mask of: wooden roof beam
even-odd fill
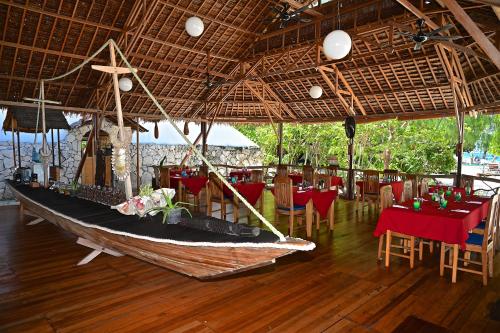
[[[307,4],[308,2],[309,4],[309,5],[315,1],[308,1],[305,3],[301,3],[297,1],[293,0],[285,0],[283,1],[289,4],[291,8],[296,9],[294,10],[301,8]],[[313,9],[309,8],[308,10],[307,8],[304,12],[310,15],[315,17],[319,17],[323,16],[323,14]]]
[[[453,14],[456,19],[465,29],[478,44],[488,56],[498,69],[500,69],[500,52],[491,42],[479,28],[476,24],[457,2],[454,0],[441,0],[450,10]]]

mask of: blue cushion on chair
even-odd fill
[[[483,241],[483,235],[480,234],[470,233],[468,238],[466,241],[467,244],[476,245],[482,245]]]
[[[294,205],[294,210],[302,210],[306,208],[306,206],[302,205]],[[291,210],[289,209],[291,208],[287,207],[278,206],[278,209],[283,210]]]
[[[479,223],[474,229],[479,229],[484,230],[485,228],[485,221],[483,221]]]

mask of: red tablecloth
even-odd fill
[[[176,190],[177,193],[178,189],[179,183],[182,178],[181,176],[172,176],[171,174],[170,179],[170,188],[172,188]]]
[[[208,180],[208,178],[203,176],[194,176],[196,177],[181,178],[182,184],[193,194],[197,196],[206,184]]]
[[[429,186],[429,193],[433,193],[436,189],[443,189],[444,192],[446,192],[449,186],[443,185],[439,185],[435,186]],[[460,192],[463,198],[465,199],[466,195],[465,190],[464,188],[457,187],[453,187],[452,192],[452,193],[456,192]]]
[[[331,186],[335,186],[342,187],[344,186],[342,177],[336,176],[331,176]]]
[[[298,185],[296,184],[302,183],[303,179],[303,175],[301,174],[289,174],[288,177],[292,179],[292,184],[294,185]]]
[[[178,169],[173,169],[170,171],[170,175],[173,176],[181,176],[182,172],[183,171],[185,171],[187,175],[193,174],[191,173],[194,172],[190,169],[181,169],[183,170]]]
[[[245,177],[251,177],[251,171],[249,170],[234,170],[229,173],[230,178],[231,177],[235,177],[238,179],[236,180],[241,180]]]
[[[314,206],[319,213],[322,218],[326,217],[329,209],[332,203],[336,199],[338,192],[335,190],[325,190],[321,191],[316,189],[304,191],[299,191],[294,187],[293,200],[295,205],[300,205],[305,206],[308,201],[312,199]]]
[[[461,202],[455,202],[453,198],[449,198],[447,208],[443,209],[439,209],[438,203],[432,202],[429,195],[424,198],[428,201],[424,201],[420,211],[414,211],[412,199],[400,205],[410,208],[408,209],[393,207],[384,209],[379,218],[374,235],[377,237],[383,234],[388,230],[401,233],[408,235],[439,241],[443,241],[449,244],[458,244],[465,250],[465,243],[468,237],[468,232],[478,225],[482,219],[487,217],[490,198],[472,196],[467,198],[463,198]],[[458,212],[453,212],[454,209],[468,210],[470,213]],[[482,204],[469,203],[466,201],[477,201]]]
[[[263,190],[265,187],[265,183],[252,183],[248,182],[244,183],[240,182],[235,184],[232,184],[239,193],[253,206],[255,205],[262,194]],[[232,197],[233,195],[232,191],[228,187],[224,186],[224,194],[229,197]]]
[[[395,199],[398,203],[401,199],[404,187],[404,182],[402,181],[387,182],[383,182],[381,181],[379,185],[379,187],[390,185],[392,186],[392,191]],[[363,181],[356,181],[356,186],[357,184],[360,188],[361,192],[363,192]]]

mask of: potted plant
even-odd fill
[[[179,202],[173,203],[170,197],[162,190],[162,194],[165,201],[165,205],[160,206],[149,209],[146,213],[155,212],[161,212],[163,215],[162,223],[164,224],[167,221],[168,224],[176,224],[180,222],[181,214],[183,210],[187,212],[190,216],[192,216],[187,208],[180,205],[184,204],[188,204],[190,203]]]
[[[140,187],[139,196],[144,197],[142,198],[147,197],[151,196],[151,195],[154,191],[153,186],[152,188],[151,184],[147,184]]]
[[[77,181],[73,181],[71,182],[70,195],[72,196],[76,196],[77,192],[79,188],[79,185]]]

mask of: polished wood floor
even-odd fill
[[[377,217],[373,212],[356,218],[351,203],[337,202],[334,233],[329,233],[325,225],[312,236],[318,247],[311,253],[299,253],[278,260],[276,265],[216,281],[202,282],[129,257],[99,256],[86,266],[74,266],[89,250],[75,243],[74,236],[45,222],[32,226],[18,220],[17,206],[0,207],[0,332],[143,332],[393,332],[432,332],[427,327],[434,327],[453,332],[500,332],[500,322],[489,319],[489,306],[500,298],[500,255],[495,260],[496,274],[487,287],[482,286],[480,277],[459,272],[458,283],[451,285],[449,271],[444,278],[439,278],[437,253],[433,256],[428,255],[411,270],[407,261],[395,258],[389,271],[376,262],[377,239],[372,236]],[[273,220],[272,196],[267,192],[265,216]],[[305,229],[298,229],[298,236],[305,237]],[[284,218],[279,228],[285,232],[286,224]]]

